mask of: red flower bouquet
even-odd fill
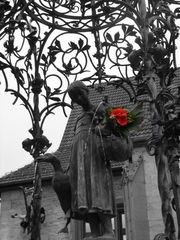
[[[116,109],[112,109],[112,111],[110,113],[110,117],[111,119],[115,118],[117,123],[122,126],[126,126],[128,123],[128,111],[126,109],[120,108],[114,108]]]
[[[98,148],[103,152],[103,153],[106,157],[107,164],[111,161],[122,162],[131,159],[133,146],[132,141],[129,136],[129,132],[134,128],[135,128],[140,124],[142,120],[141,113],[142,105],[138,105],[133,108],[134,109],[128,110],[127,108],[121,107],[109,107],[106,109],[105,114],[97,129],[98,129],[100,133],[99,135],[101,138],[101,143],[103,143],[103,147]]]
[[[109,108],[107,110],[105,116],[103,120],[103,124],[105,124],[111,129],[112,133],[116,135],[117,136],[127,137],[129,133],[129,131],[133,129],[139,125],[142,120],[141,113],[141,107],[142,106],[138,105],[131,110],[121,107],[113,108],[115,107]]]

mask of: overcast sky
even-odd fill
[[[1,110],[0,119],[0,177],[15,170],[22,167],[27,164],[31,163],[33,159],[32,158],[29,153],[25,151],[22,147],[22,141],[27,138],[32,138],[28,131],[32,127],[31,125],[30,118],[26,109],[22,106],[20,101],[13,105],[12,105],[14,98],[10,93],[5,93],[3,83],[0,86],[0,112]],[[55,112],[55,114],[48,117],[45,125],[44,126],[44,134],[49,140],[52,144],[51,148],[49,148],[48,152],[52,152],[56,150],[59,145],[67,122],[68,118],[64,116],[62,109],[58,108]],[[178,54],[177,61],[179,66],[180,60],[180,54]],[[3,82],[2,78],[0,82]],[[68,115],[69,117],[70,109]]]
[[[28,131],[32,127],[31,125],[30,118],[26,109],[22,106],[20,101],[13,105],[12,105],[14,98],[10,93],[5,93],[3,83],[0,86],[0,109],[1,113],[0,118],[0,176],[15,170],[22,167],[27,164],[31,163],[33,159],[28,152],[25,151],[22,147],[22,141],[27,138],[32,138]],[[56,150],[59,145],[66,125],[67,119],[64,115],[61,108],[59,108],[55,111],[55,115],[52,115],[47,118],[47,121],[44,127],[44,134],[49,140],[52,144],[51,148],[49,148],[48,152],[52,152]]]
[[[5,174],[18,169],[22,167],[27,164],[31,163],[33,159],[22,147],[22,141],[27,138],[32,138],[28,131],[32,127],[31,125],[30,118],[26,109],[22,106],[20,101],[13,105],[12,105],[14,98],[10,93],[5,93],[2,75],[0,75],[0,111],[1,111],[0,116],[0,177]],[[47,121],[44,127],[44,135],[48,138],[52,145],[48,152],[52,152],[56,150],[59,145],[67,122],[68,118],[65,117],[61,108],[58,108],[55,113],[55,115],[52,115],[47,118]],[[177,54],[177,65],[180,66],[180,40],[179,38],[176,42],[177,47],[178,45]]]

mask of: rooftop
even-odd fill
[[[103,98],[104,96],[108,96],[108,99],[112,106],[125,106],[129,108],[132,107],[132,103],[129,101],[129,97],[127,93],[121,88],[116,88],[111,85],[107,85],[102,93],[102,95],[93,88],[90,88],[90,97],[91,101],[95,104],[99,103]],[[72,110],[62,139],[57,153],[62,165],[63,169],[66,169],[69,163],[70,153],[74,127],[76,119],[80,111],[80,107],[76,105],[74,109]],[[0,187],[6,187],[19,184],[32,182],[34,178],[34,165],[35,164],[31,163],[15,171],[0,178]],[[144,120],[140,127],[136,131],[132,133],[132,137],[134,141],[143,140],[147,139],[151,133],[151,127],[149,119],[148,103],[145,102],[143,105],[143,109],[144,115],[143,113]],[[53,169],[50,163],[41,163],[42,180],[46,180],[52,178],[53,174]],[[113,161],[112,166],[114,168],[120,167],[121,164]],[[176,75],[180,77],[180,69],[178,69]],[[175,82],[178,82],[178,77],[176,77]]]

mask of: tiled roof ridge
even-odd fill
[[[13,170],[4,174],[3,177],[4,179],[7,175],[8,176],[15,173],[19,172],[19,170],[22,170],[27,168],[32,164],[34,163],[33,162],[25,164],[23,167],[20,167],[15,170]],[[1,178],[0,177],[0,179],[1,179]]]
[[[11,173],[6,173],[5,175],[0,178],[0,186],[9,185],[12,183],[15,184],[26,182],[30,182],[34,180],[34,162],[30,162],[32,163],[27,164],[24,166],[14,171],[9,172]],[[42,172],[41,175],[42,175],[42,179],[47,179],[47,177],[51,178],[53,174],[53,169],[50,164],[46,163],[40,163]],[[48,174],[46,174],[46,170],[44,169],[48,169]]]
[[[33,165],[32,161],[31,163],[27,164],[26,165],[15,170],[7,173],[0,178],[0,184],[3,182],[9,181],[9,177],[10,178],[13,176],[18,174],[19,175],[23,176],[24,174],[24,170],[27,170],[31,165],[31,169]]]
[[[56,152],[59,157],[61,161],[62,166],[65,170],[69,162],[71,145],[73,134],[74,125],[77,116],[79,112],[79,108],[75,108],[75,109],[71,111],[60,145]],[[112,104],[117,105],[121,105],[125,104],[130,106],[129,99],[128,95],[120,88],[116,89],[113,85],[107,85],[107,86],[104,92],[101,96],[96,92],[94,88],[91,88],[90,91],[91,97],[94,102],[101,101],[103,96],[108,95]],[[19,181],[28,181],[33,179],[33,163],[26,165],[23,167],[11,172],[0,178],[0,187],[3,186],[13,184]],[[146,115],[146,122],[142,128],[135,132],[132,136],[134,139],[145,140],[151,133],[150,123]],[[43,163],[42,166],[42,179],[50,177],[53,175],[53,169],[51,164]],[[177,76],[175,80],[176,82],[179,78],[180,74],[180,68],[178,68],[176,74]],[[147,116],[148,107],[147,103],[145,106],[144,112]],[[118,163],[114,163],[113,167],[118,167],[121,165]]]

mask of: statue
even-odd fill
[[[133,122],[138,123],[139,115],[137,106],[131,111],[119,107],[114,109],[108,104],[107,96],[96,106],[92,104],[89,98],[89,89],[82,81],[75,81],[68,87],[67,91],[71,99],[73,104],[75,103],[81,106],[82,110],[76,121],[74,129],[74,137],[72,143],[70,161],[68,169],[68,174],[63,172],[58,154],[54,153],[49,153],[38,157],[35,161],[42,162],[48,162],[53,165],[55,172],[52,183],[54,189],[58,197],[61,206],[67,218],[66,226],[58,232],[68,232],[67,226],[71,218],[88,222],[90,226],[92,238],[113,240],[114,238],[111,219],[116,215],[116,208],[111,167],[110,160],[121,162],[132,159],[132,140],[127,136],[123,136],[122,132],[119,134],[119,129],[128,131],[129,126],[129,122],[132,127]],[[109,113],[109,109],[111,109],[111,113],[107,121],[105,117]],[[116,118],[117,122],[115,129],[113,125]],[[131,118],[131,121],[128,120],[128,113]]]
[[[35,161],[42,162],[48,162],[53,165],[55,172],[52,184],[60,202],[62,208],[67,217],[67,222],[65,226],[60,232],[67,232],[67,226],[71,218],[88,222],[90,226],[92,238],[113,240],[114,238],[111,219],[116,215],[116,208],[111,167],[110,160],[121,161],[130,160],[132,156],[132,142],[129,137],[124,137],[113,131],[113,128],[109,127],[109,120],[106,125],[103,120],[110,107],[106,97],[96,106],[91,103],[88,97],[89,91],[88,87],[82,81],[76,81],[71,84],[67,90],[73,104],[75,103],[82,107],[82,111],[76,121],[74,131],[74,137],[72,143],[70,161],[68,171],[68,175],[63,173],[63,169],[61,168],[60,159],[56,156],[56,152],[52,154],[49,153],[38,157]],[[124,125],[128,126],[127,121],[127,110],[120,108],[116,108],[112,112],[118,111],[117,120]],[[120,116],[120,112],[124,114]]]
[[[113,235],[111,218],[115,216],[115,202],[113,189],[112,174],[110,164],[105,155],[105,149],[103,149],[102,140],[102,136],[104,137],[109,134],[110,134],[107,129],[101,130],[99,133],[98,124],[102,119],[106,108],[107,103],[105,102],[100,103],[97,107],[91,103],[88,97],[89,89],[82,82],[78,81],[72,83],[67,90],[72,102],[82,106],[82,112],[76,122],[70,162],[70,181],[72,193],[72,198],[71,209],[73,218],[78,219],[82,219],[89,223],[92,237],[99,237],[98,239],[110,238],[113,239]]]

